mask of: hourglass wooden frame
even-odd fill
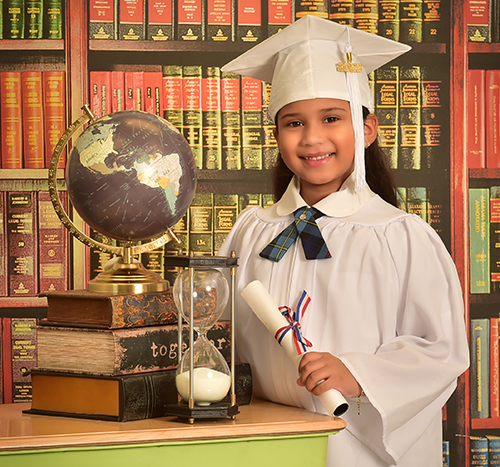
[[[189,374],[189,400],[185,402],[179,393],[179,403],[167,405],[165,415],[176,416],[191,423],[198,419],[208,419],[229,418],[234,419],[239,412],[236,398],[235,369],[235,340],[234,329],[235,307],[235,278],[238,259],[234,250],[229,257],[207,256],[165,256],[165,268],[176,268],[180,271],[188,269],[192,291],[194,284],[194,274],[196,269],[230,269],[229,297],[230,303],[230,321],[231,325],[230,340],[230,371],[231,375],[230,396],[230,402],[213,403],[208,406],[196,406],[194,399],[194,351],[190,351]],[[185,352],[182,352],[183,344],[183,337],[182,333],[183,319],[179,309],[178,314],[178,364],[180,364]],[[194,348],[194,300],[190,300],[190,316],[188,328],[190,347]]]

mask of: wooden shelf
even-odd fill
[[[500,43],[468,43],[468,52],[471,53],[500,53]]]
[[[471,419],[471,428],[474,429],[500,429],[500,418],[489,418],[485,419]]]
[[[478,179],[500,179],[500,169],[494,168],[496,169],[469,169],[469,178]]]
[[[6,179],[13,180],[44,180],[48,179],[48,169],[0,169],[0,180]],[[57,179],[64,179],[64,169],[57,169]]]
[[[54,39],[2,39],[0,42],[0,49],[5,50],[30,50],[34,51],[41,50],[64,50],[64,40]]]

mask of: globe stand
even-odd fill
[[[239,412],[236,398],[235,379],[234,314],[234,297],[236,269],[238,265],[238,258],[233,250],[231,257],[189,256],[165,256],[165,267],[182,269],[186,267],[189,271],[190,284],[189,315],[188,325],[189,329],[190,348],[183,355],[179,351],[178,371],[184,356],[189,353],[188,378],[188,396],[186,401],[179,393],[179,402],[175,404],[170,404],[165,407],[165,415],[176,416],[182,421],[192,423],[198,419],[234,419]],[[195,405],[195,379],[194,358],[195,348],[194,329],[195,325],[194,310],[194,298],[198,292],[194,292],[194,281],[195,269],[201,270],[215,268],[220,269],[229,268],[231,273],[230,292],[231,327],[231,358],[230,367],[231,381],[229,401],[214,402],[208,405]],[[179,308],[178,319],[178,348],[183,349],[182,336],[183,313]],[[174,285],[174,299],[176,294],[176,289]]]

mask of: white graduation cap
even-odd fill
[[[255,78],[272,84],[268,114],[274,120],[279,110],[289,103],[313,98],[332,98],[350,101],[351,112],[355,135],[355,169],[356,191],[363,189],[365,182],[364,151],[364,131],[362,113],[362,105],[373,111],[373,99],[368,80],[368,74],[411,49],[411,47],[388,39],[311,15],[306,15],[222,67],[222,71],[231,71],[241,75]]]

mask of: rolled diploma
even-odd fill
[[[265,288],[260,281],[256,280],[248,284],[243,290],[241,294],[244,299],[259,319],[274,336],[278,330],[290,324],[280,311],[279,307]],[[338,390],[334,389],[330,389],[318,397],[322,405],[331,416],[335,415],[339,416],[346,412],[349,406],[346,400]],[[298,368],[303,355],[298,355],[293,339],[293,332],[288,331],[281,342],[281,345]]]

